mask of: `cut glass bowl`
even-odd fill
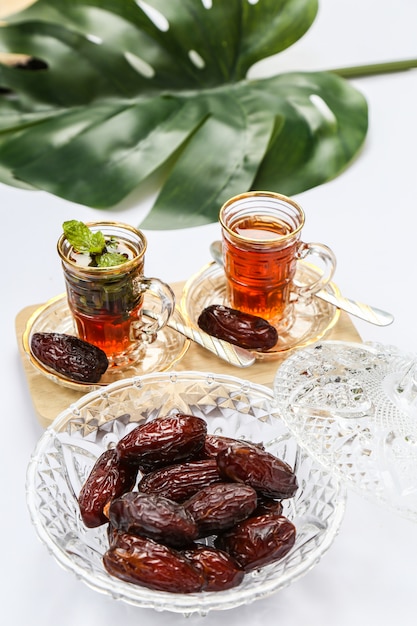
[[[345,508],[345,489],[334,475],[317,464],[296,442],[277,412],[272,390],[233,377],[195,372],[152,374],[117,382],[86,395],[58,416],[41,438],[29,463],[27,474],[27,501],[31,517],[38,535],[58,562],[91,587],[133,605],[188,614],[205,614],[211,610],[229,609],[272,594],[307,573],[320,559],[333,542],[342,521]],[[297,535],[294,547],[282,560],[246,575],[240,586],[226,591],[179,594],[156,591],[122,581],[107,574],[101,562],[107,546],[106,526],[90,529],[85,527],[80,517],[77,496],[97,457],[138,424],[175,412],[189,413],[206,419],[209,432],[264,443],[266,449],[290,464],[298,477],[299,489],[293,498],[284,501],[284,514],[296,525]]]

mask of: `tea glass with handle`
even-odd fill
[[[167,323],[175,309],[175,296],[170,286],[158,279],[144,276],[144,263],[147,240],[142,232],[129,225],[118,222],[103,221],[87,223],[92,232],[100,231],[113,246],[117,246],[117,251],[127,258],[125,262],[118,265],[107,267],[99,267],[89,264],[88,255],[76,252],[63,233],[59,239],[57,245],[65,280],[68,304],[74,320],[78,337],[101,348],[107,355],[110,367],[118,367],[137,362],[143,355],[147,344],[153,341],[158,333]],[[154,315],[154,319],[142,317],[142,308],[146,292],[150,294]]]
[[[280,329],[288,329],[293,322],[293,302],[302,299],[307,303],[312,296],[326,286],[332,278],[336,267],[336,257],[329,247],[321,243],[307,243],[302,241],[301,234],[305,221],[305,213],[299,204],[289,197],[273,192],[254,191],[240,194],[228,200],[220,209],[219,217],[222,233],[223,261],[226,279],[228,304],[233,308],[262,317]],[[306,284],[298,284],[296,280],[297,265],[300,260],[320,262],[317,268],[317,278]]]

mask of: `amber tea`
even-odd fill
[[[282,317],[289,300],[292,280],[294,276],[296,267],[295,249],[296,241],[291,245],[284,247],[269,246],[267,242],[279,241],[291,233],[289,226],[279,220],[261,220],[255,216],[238,220],[232,227],[233,231],[245,240],[264,243],[260,246],[248,246],[243,242],[239,244],[229,238],[224,238],[225,271],[228,278],[230,303],[233,308],[265,318],[269,321],[278,320]]]
[[[300,241],[301,232],[305,219],[304,212],[294,201],[282,195],[268,192],[249,192],[235,197],[224,204],[220,212],[223,241],[223,257],[227,286],[228,300],[231,307],[264,318],[278,327],[287,326],[291,323],[291,302],[293,297],[298,297],[294,283],[298,260],[310,254],[315,254],[325,261],[327,271],[314,284],[304,287],[303,296],[310,295],[324,286],[331,278],[335,265],[334,255],[327,247],[320,244],[306,244]]]

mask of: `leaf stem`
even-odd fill
[[[401,61],[388,62],[341,68],[329,70],[330,72],[338,75],[344,78],[358,78],[380,74],[404,71],[417,68],[417,59],[409,59]]]

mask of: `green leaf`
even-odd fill
[[[257,61],[280,52],[304,36],[316,17],[319,0],[40,0],[11,18],[0,30],[0,52],[19,52],[37,60],[32,70],[0,63],[0,180],[7,184],[46,191],[77,203],[99,208],[113,208],[154,173],[165,173],[155,205],[140,226],[153,229],[182,228],[216,221],[221,204],[233,195],[251,189],[269,189],[292,195],[336,177],[359,152],[367,133],[367,101],[341,76],[325,72],[291,73],[261,80],[248,80],[248,71]]]
[[[283,122],[282,117],[267,114],[257,109],[257,100],[252,98],[249,91],[240,95],[232,92],[218,93],[210,104],[212,114],[196,132],[178,159],[165,183],[152,211],[142,223],[142,228],[157,229],[159,224],[163,223],[165,228],[184,228],[195,225],[217,221],[219,207],[229,198],[243,190],[250,188],[260,163],[266,152],[275,128],[279,128]],[[194,175],[192,179],[188,174],[191,170]]]
[[[113,266],[120,265],[126,262],[126,258],[123,254],[106,252],[100,255],[97,259],[97,267],[109,267]]]
[[[91,234],[90,241],[90,246],[89,251],[91,255],[96,255],[102,252],[106,245],[105,239],[102,233],[99,231]]]
[[[93,264],[98,267],[109,267],[124,264],[127,260],[126,255],[111,250],[118,247],[118,241],[114,239],[106,240],[102,232],[100,231],[93,232],[87,225],[80,221],[74,220],[70,220],[63,223],[63,231],[66,238],[76,252],[82,253],[90,256]]]
[[[76,252],[93,255],[98,255],[102,253],[106,246],[106,241],[101,231],[94,232],[89,229],[89,227],[82,222],[75,220],[70,220],[63,223],[63,231],[67,240]]]

